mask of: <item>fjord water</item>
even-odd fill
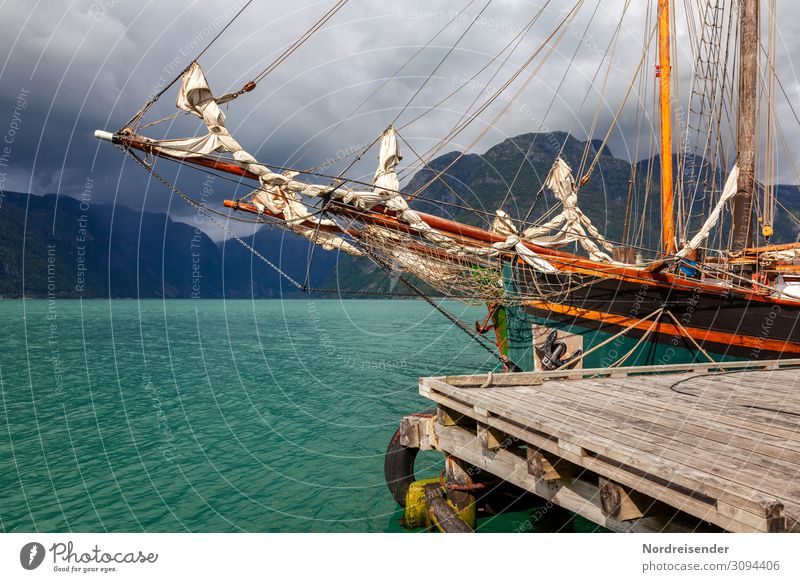
[[[498,362],[426,304],[418,301],[304,300],[249,301],[179,300],[56,300],[0,301],[0,390],[0,530],[9,531],[400,531],[400,512],[383,483],[383,452],[402,415],[431,407],[417,392],[418,376],[491,371]],[[529,517],[525,514],[512,514],[481,522],[483,531],[512,531]],[[446,305],[466,321],[480,319],[484,311],[451,303]]]

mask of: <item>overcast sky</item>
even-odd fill
[[[148,184],[144,170],[131,166],[116,149],[91,137],[94,129],[118,130],[164,81],[177,75],[245,2],[241,0],[154,1],[92,0],[5,1],[1,3],[0,70],[0,131],[6,138],[5,190],[79,195],[91,179],[93,202],[169,211],[180,220],[191,212],[173,201],[162,185]],[[390,3],[352,0],[319,32],[249,94],[242,96],[227,109],[228,126],[242,145],[266,164],[310,167],[347,154],[372,141],[403,108],[425,78],[475,19],[474,25],[397,122],[400,126],[459,87],[458,94],[421,120],[400,131],[419,153],[445,136],[500,63],[496,62],[474,83],[463,88],[464,82],[494,57],[547,2],[535,0],[427,0],[410,0]],[[601,82],[592,80],[623,10],[624,0],[587,0],[550,58],[504,116],[477,140],[497,114],[510,102],[501,98],[441,152],[471,147],[478,153],[510,136],[533,131],[569,130],[580,139],[603,137],[641,59],[647,1],[633,0],[622,22],[622,32],[604,96],[599,95]],[[239,88],[277,56],[333,4],[333,0],[256,0],[200,60],[216,94]],[[800,46],[800,18],[792,0],[777,0],[779,19],[778,66],[783,84],[794,103],[800,103],[800,91],[792,61]],[[499,86],[548,36],[575,2],[552,0],[490,86]],[[610,146],[616,156],[630,159],[647,157],[646,146],[636,147],[637,84]],[[301,156],[328,128],[335,125],[467,5],[463,13],[397,77],[317,147]],[[681,1],[677,2],[677,71],[683,88],[688,88],[692,63]],[[776,101],[785,136],[795,151],[800,151],[800,130],[782,96]],[[197,122],[188,119],[152,132],[179,138],[200,131]],[[162,98],[150,119],[174,112],[175,87]],[[356,177],[369,179],[375,165],[375,149],[354,170]],[[200,177],[184,170],[178,180],[189,190],[198,188]],[[227,184],[216,181],[212,198],[219,202],[231,194]],[[598,102],[602,112],[593,136],[587,135]],[[779,175],[783,182],[795,181],[787,163]],[[504,95],[512,96],[527,76],[527,71]],[[652,76],[654,52],[642,66]],[[158,167],[172,178],[175,170],[163,163]],[[341,163],[327,167],[332,174],[344,169]],[[406,151],[405,163],[415,159]]]

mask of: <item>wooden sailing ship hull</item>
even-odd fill
[[[506,308],[508,353],[511,360],[524,370],[534,370],[534,328],[558,331],[560,337],[578,336],[584,354],[610,339],[614,339],[587,355],[582,362],[583,367],[607,367],[632,350],[624,365],[652,365],[709,361],[709,356],[717,361],[742,359],[751,360],[797,358],[800,354],[800,303],[756,293],[747,293],[739,289],[724,289],[697,281],[683,280],[680,287],[668,282],[661,283],[652,279],[634,280],[622,277],[589,276],[576,285],[573,273],[544,274],[517,265],[506,284],[529,287],[536,285],[542,292],[542,300],[525,301],[521,306]],[[660,315],[645,319],[662,309]]]

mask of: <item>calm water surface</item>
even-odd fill
[[[488,371],[498,363],[427,305],[416,301],[338,301],[334,300],[244,301],[29,300],[0,302],[0,530],[11,531],[398,531],[401,513],[383,484],[384,450],[402,415],[431,407],[417,393],[418,376]],[[524,526],[530,515],[521,512],[482,520],[482,531],[512,531]],[[466,321],[482,319],[484,311],[448,303]]]

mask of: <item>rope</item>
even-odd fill
[[[756,371],[764,371],[757,364],[753,369],[748,368],[725,371],[711,372],[690,376],[677,381],[670,385],[670,390],[676,393],[697,398],[701,396],[684,390],[679,390],[677,387],[685,382],[699,378],[708,377],[717,377],[723,375],[727,375],[745,373],[750,373]],[[791,416],[800,417],[800,413],[792,411],[747,404],[739,404],[738,407],[777,413]],[[786,369],[792,369],[787,367]]]
[[[598,101],[589,131],[587,133],[587,139],[578,168],[577,175],[582,174],[592,146],[592,141],[599,117],[604,104],[602,97],[605,92],[613,67],[620,34],[626,13],[631,0],[627,0],[623,6],[619,21],[603,57],[599,64],[593,80],[592,85],[599,74],[603,62],[608,58],[609,64],[607,68],[599,92],[600,98]],[[649,43],[644,43],[643,53],[647,54],[649,47]],[[635,82],[638,73],[635,73],[632,78],[631,85]],[[580,109],[588,98],[589,92],[588,91]],[[601,153],[604,148],[604,144],[596,153]],[[566,140],[563,147],[566,146]]]
[[[659,321],[660,317],[656,317],[650,326],[638,341],[628,352],[615,362],[608,367],[611,368],[615,368],[621,366],[636,350],[641,344],[645,342],[655,328]]]
[[[141,108],[122,128],[127,128],[134,129],[142,117],[151,106],[156,103],[161,96],[184,75],[184,73],[188,70],[192,63],[196,62],[233,23],[249,6],[253,0],[248,0],[242,7],[217,34],[211,40],[189,64],[171,81],[164,87]]]
[[[305,287],[246,242],[232,232],[209,212],[207,208],[197,202],[161,176],[126,146],[118,146],[139,165],[147,170],[156,180],[208,218],[213,223],[223,230],[227,236],[234,239],[265,263],[299,290],[308,291]],[[391,277],[396,279],[412,291],[415,295],[423,300],[469,336],[481,347],[502,363],[516,370],[520,369],[505,356],[495,352],[494,348],[486,345],[484,338],[473,331],[464,323],[434,301],[430,297],[400,274],[396,273],[380,258],[363,245],[360,245],[362,251],[367,255],[383,270]]]
[[[576,47],[564,72],[557,87],[553,92],[553,96],[547,107],[537,130],[527,149],[503,198],[499,208],[503,208],[511,195],[515,185],[526,163],[536,141],[565,82],[573,65],[583,43],[577,43]],[[587,34],[600,6],[600,0],[598,0],[583,32],[581,38],[588,38]],[[534,205],[538,201],[539,195],[544,187],[543,183],[534,201]],[[532,206],[527,215],[529,217],[533,210]]]
[[[470,145],[461,152],[442,170],[437,174],[442,175],[457,163],[476,143],[482,139],[495,124],[508,110],[514,102],[533,80],[560,43],[567,30],[566,26],[567,22],[573,20],[584,0],[579,0],[555,29],[540,45],[531,55],[499,89],[462,123],[456,127],[442,140],[433,153],[429,150],[426,154],[430,157],[436,153],[467,127],[484,111],[523,73],[531,62],[547,47],[550,47],[545,57],[529,75],[522,85],[501,110],[479,135],[474,139]],[[416,190],[415,195],[423,191],[438,178],[434,177]],[[550,43],[557,36],[556,42]]]
[[[439,180],[454,197],[465,204],[465,206],[453,204],[450,205],[475,212],[477,214],[481,214],[485,215],[488,224],[495,215],[496,214],[490,212],[473,209],[461,195],[440,175]],[[432,173],[436,172],[428,163],[423,160],[409,142],[398,133],[398,136],[404,145],[405,144],[415,157],[416,156],[422,163],[424,168]],[[438,202],[423,197],[419,197],[420,200],[425,200],[431,202]],[[407,198],[409,202],[415,198],[412,195]]]
[[[621,103],[599,148],[596,149],[596,154],[591,163],[586,173],[581,179],[579,183],[579,187],[585,184],[590,178],[599,161],[601,155],[607,145],[612,133],[618,122],[627,101],[635,84],[635,81],[642,67],[648,53],[648,48],[654,37],[657,27],[654,27],[650,34],[650,37],[640,60]]]
[[[336,4],[309,28],[301,37],[296,40],[278,57],[260,73],[253,79],[252,83],[257,84],[271,73],[303,44],[338,12],[349,0],[339,0]]]
[[[624,328],[619,332],[611,337],[583,353],[577,358],[571,360],[563,364],[553,371],[558,371],[577,362],[582,361],[585,357],[603,347],[614,340],[628,333],[633,327],[650,319],[655,316],[659,316],[664,310],[663,306],[650,314]]]
[[[429,74],[420,86],[403,107],[393,120],[392,125],[396,124],[398,120],[424,88],[467,34],[489,6],[493,0],[487,0],[487,2],[455,42],[449,49],[444,56]]]
[[[362,107],[368,102],[392,80],[396,78],[403,70],[415,60],[417,56],[430,46],[434,40],[448,28],[453,22],[457,20],[468,7],[473,4],[475,0],[469,0],[465,6],[458,12],[432,37],[421,47],[403,64],[388,77],[375,89],[355,107],[348,114],[329,129],[310,146],[303,151],[296,159],[295,163],[299,164],[308,154],[321,144],[344,123],[348,120]]]
[[[303,286],[273,263],[254,248],[235,234],[230,231],[226,226],[216,219],[213,213],[209,212],[207,208],[190,197],[157,173],[152,167],[147,164],[126,146],[119,146],[125,153],[134,159],[137,164],[144,168],[159,182],[168,188],[175,194],[192,206],[199,212],[205,216],[213,223],[220,227],[227,236],[234,239],[252,253],[259,258],[298,289],[303,290]]]
[[[684,335],[710,362],[714,363],[716,362],[699,344],[688,332],[685,328],[675,316],[670,311],[666,311],[677,327],[681,330]]]
[[[400,274],[396,273],[379,257],[362,245],[361,250],[366,254],[383,270],[391,277],[394,278],[403,284],[432,307],[438,312],[464,332],[480,346],[503,364],[515,371],[520,370],[519,367],[502,354],[495,351],[495,346],[490,347],[485,343],[485,339],[470,328],[464,323],[435,302],[425,293]]]
[[[527,34],[543,11],[543,8],[528,21],[528,22],[499,52],[468,79],[462,83],[444,97],[412,119],[404,123],[399,129],[404,129],[413,124],[423,117],[436,110],[445,102],[459,92],[470,86],[472,82],[513,45],[513,47],[509,54],[505,56],[495,72],[492,75],[486,83],[482,83],[483,87],[469,106],[465,108],[463,113],[457,122],[461,122],[481,96],[489,87],[494,79],[515,52]]]

